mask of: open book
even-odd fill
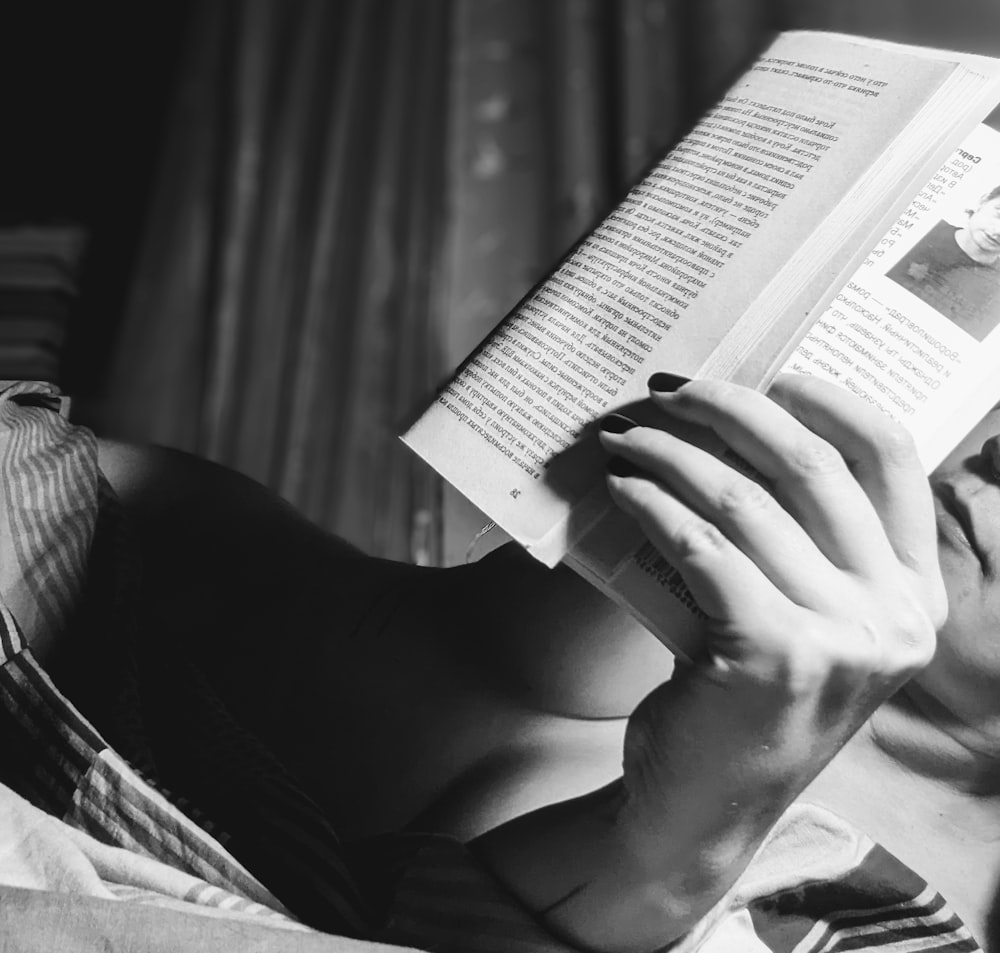
[[[908,425],[930,471],[1000,395],[1000,264],[961,259],[970,214],[1000,182],[1000,135],[978,123],[1000,99],[1000,61],[831,34],[795,32],[781,35],[705,117],[487,338],[402,439],[521,545],[549,566],[564,561],[633,613],[679,654],[690,656],[701,621],[681,579],[608,498],[593,421],[645,399],[647,377],[654,371],[729,379],[764,390],[780,369],[826,375]],[[689,615],[664,610],[672,601]],[[1000,210],[995,248],[1000,256]]]

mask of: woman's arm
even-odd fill
[[[504,545],[473,564],[442,572],[362,557],[354,547],[313,525],[271,491],[232,470],[180,451],[100,440],[99,465],[127,509],[145,544],[145,558],[169,584],[163,588],[172,600],[210,573],[216,593],[228,589],[231,601],[261,585],[274,595],[269,603],[287,612],[292,605],[314,626],[336,627],[344,625],[343,604],[331,606],[332,581],[349,573],[356,577],[351,592],[418,579],[419,586],[406,608],[410,638],[434,638],[444,651],[489,670],[491,680],[503,684],[505,693],[529,708],[583,718],[626,717],[649,691],[670,676],[672,655],[640,625],[565,565],[549,570],[515,544]]]
[[[763,476],[760,484],[666,430],[640,427],[601,438],[615,458],[608,478],[612,494],[682,574],[708,617],[703,654],[646,698],[629,720],[621,779],[599,792],[518,818],[472,842],[481,859],[556,931],[584,948],[623,951],[657,950],[692,928],[733,884],[780,815],[879,705],[933,656],[935,629],[946,613],[929,489],[905,432],[845,392],[809,378],[782,378],[768,398],[735,386],[706,381],[689,383],[675,395],[652,395],[669,419],[712,429]]]
[[[347,837],[409,824],[416,816],[444,831],[479,831],[536,805],[578,793],[613,776],[614,764],[580,771],[602,781],[582,781],[564,766],[582,758],[565,748],[566,728],[579,745],[584,730],[542,713],[624,717],[669,671],[670,657],[661,645],[568,570],[549,571],[513,546],[470,566],[441,570],[372,558],[310,523],[271,491],[232,470],[180,451],[100,441],[100,464],[127,512],[141,553],[140,631],[150,652],[192,653],[226,688],[227,702],[294,772]],[[540,744],[563,763],[558,786],[516,787],[526,777],[550,772]],[[485,798],[481,789],[494,776],[500,781]],[[659,666],[647,664],[643,653],[654,655]]]

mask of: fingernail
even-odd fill
[[[638,475],[640,471],[633,463],[619,456],[613,456],[608,461],[606,466],[609,473],[615,476],[622,477],[632,477]]]
[[[636,422],[620,414],[612,413],[600,420],[599,427],[603,432],[611,434],[622,434],[626,432],[637,425]]]
[[[648,388],[652,391],[659,393],[673,393],[690,381],[690,379],[682,376],[663,372],[657,372],[650,376],[647,383]]]

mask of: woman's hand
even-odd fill
[[[710,452],[667,431],[636,426],[623,433],[601,432],[602,443],[617,459],[610,463],[608,485],[617,504],[637,519],[648,537],[683,576],[707,617],[705,646],[695,669],[722,685],[757,686],[795,698],[816,696],[820,684],[835,683],[838,689],[814,699],[836,721],[862,722],[874,707],[933,656],[935,631],[948,613],[944,587],[938,566],[934,513],[928,484],[907,431],[842,389],[810,377],[786,375],[777,378],[768,396],[721,381],[693,381],[672,393],[650,392],[653,403],[664,411],[664,426],[679,421],[709,432],[757,471],[755,480]]]
[[[663,414],[663,427],[606,428],[600,437],[611,458],[608,480],[612,496],[680,572],[706,615],[704,650],[643,700],[628,722],[622,780],[583,798],[557,804],[509,822],[473,844],[493,870],[554,929],[586,948],[623,951],[657,950],[695,926],[738,878],[782,812],[887,697],[930,660],[946,608],[929,487],[906,432],[850,393],[812,378],[778,378],[768,396],[720,382],[694,380],[672,394],[651,394]],[[725,461],[726,449],[752,467],[754,479]]]
[[[739,871],[775,819],[885,699],[933,657],[936,629],[946,616],[946,597],[938,566],[934,515],[928,483],[906,431],[844,390],[814,378],[787,375],[777,378],[768,396],[720,381],[692,381],[673,393],[650,392],[652,401],[664,412],[664,430],[639,426],[600,437],[611,455],[608,482],[614,501],[638,521],[651,541],[680,572],[706,615],[704,652],[640,705],[631,718],[626,742],[624,783],[642,850],[652,866],[679,847],[676,838],[666,845],[662,831],[684,832],[689,857],[701,853],[706,898],[719,894],[718,870]],[[712,453],[669,432],[692,425],[739,456],[760,476],[754,480]],[[741,822],[726,827],[727,810]]]

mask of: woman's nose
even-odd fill
[[[984,443],[981,450],[981,456],[986,462],[989,467],[994,478],[1000,479],[1000,435],[995,435],[988,438]]]

